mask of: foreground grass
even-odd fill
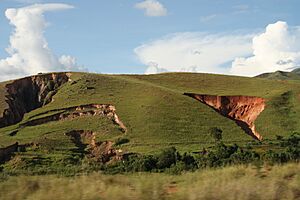
[[[175,176],[164,174],[140,174],[118,175],[114,176],[98,174],[83,175],[71,178],[51,176],[27,176],[11,177],[4,181],[0,182],[0,197],[7,200],[14,199],[37,199],[41,200],[64,199],[105,199],[136,199],[140,200],[161,199],[195,200],[200,199],[237,199],[241,200],[246,199],[300,199],[300,164],[288,164],[281,166],[267,166],[261,167],[247,166],[241,166],[229,167],[221,169],[209,169],[191,173],[187,173],[179,176]]]

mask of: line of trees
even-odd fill
[[[292,161],[297,162],[300,160],[300,133],[295,133],[287,138],[278,138],[278,142],[281,148],[280,152],[271,150],[263,153],[258,153],[250,147],[244,148],[241,147],[236,144],[232,145],[227,145],[222,142],[220,135],[221,131],[216,129],[211,132],[217,133],[218,137],[216,137],[216,143],[210,150],[204,150],[196,155],[187,153],[180,154],[175,147],[166,148],[156,155],[142,155],[134,154],[130,155],[124,160],[111,165],[106,166],[103,170],[109,173],[132,172],[168,172],[174,174],[178,174],[184,171],[191,171],[211,167],[220,167],[239,164],[261,164],[266,162],[271,164],[284,163]]]

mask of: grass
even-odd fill
[[[72,78],[73,82],[66,83],[56,94],[52,103],[26,114],[22,122],[16,125],[0,129],[0,146],[5,146],[17,141],[21,143],[38,142],[47,146],[47,141],[54,147],[56,143],[62,146],[70,146],[69,138],[63,134],[73,129],[86,130],[91,130],[99,132],[99,140],[108,140],[115,141],[116,138],[126,136],[130,142],[122,145],[121,148],[128,152],[136,152],[148,154],[155,153],[166,147],[174,146],[181,151],[193,152],[212,145],[214,141],[209,132],[211,127],[220,127],[223,131],[223,142],[230,144],[236,143],[244,146],[253,140],[247,135],[232,121],[220,115],[208,107],[191,98],[183,95],[184,91],[202,94],[233,95],[246,95],[263,97],[267,99],[267,106],[265,110],[256,121],[257,130],[268,141],[274,140],[277,135],[287,136],[296,131],[300,131],[300,123],[295,119],[300,117],[300,103],[299,99],[300,87],[300,81],[272,80],[231,76],[190,73],[171,73],[152,75],[112,75],[73,73]],[[54,114],[60,109],[64,108],[92,103],[103,104],[111,104],[116,107],[118,115],[128,129],[126,135],[118,131],[118,127],[108,120],[99,118],[86,118],[47,123],[42,125],[25,127],[20,129],[19,125],[34,119]],[[16,129],[20,130],[14,137],[8,134]],[[53,149],[60,148],[57,144]],[[288,110],[282,108],[288,106]],[[286,93],[290,94],[283,98]]]
[[[33,176],[3,177],[0,183],[0,193],[1,199],[13,200],[24,199],[33,200],[37,199],[42,200],[55,199],[74,200],[79,199],[90,200],[97,199],[132,200],[136,199],[141,200],[161,199],[188,200],[202,200],[220,199],[224,200],[231,199],[247,200],[254,199],[300,199],[300,164],[288,164],[281,166],[242,166],[228,167],[221,169],[209,169],[192,173],[188,173],[180,175],[157,174],[149,173],[118,175],[113,176],[96,173],[85,175],[81,175],[74,177],[44,176]]]
[[[297,69],[290,72],[278,71],[270,73],[265,73],[258,76],[257,77],[261,78],[265,78],[277,80],[300,80],[299,69]]]

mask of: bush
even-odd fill
[[[222,132],[223,132],[220,128],[214,127],[210,129],[210,134],[216,142],[217,142],[222,140]]]
[[[245,164],[250,163],[256,160],[259,160],[259,154],[253,151],[249,150],[244,150],[237,145],[236,144],[232,145],[228,145],[228,146],[222,143],[218,143],[217,145],[213,147],[212,151],[209,151],[207,154],[203,155],[197,157],[197,165],[199,168],[212,167],[217,167],[230,165],[235,164]]]
[[[181,159],[181,160],[184,164],[185,166],[185,170],[192,170],[196,168],[197,166],[195,158],[193,156],[186,153],[184,153]]]
[[[136,155],[132,155],[127,158],[127,160],[123,163],[124,167],[124,170],[127,172],[147,172],[156,169],[156,165],[157,161],[155,157],[151,155],[149,156]]]
[[[167,149],[166,149],[161,152],[157,157],[157,165],[158,169],[162,169],[171,167],[171,165],[175,164],[177,159],[177,155],[176,148],[172,147]]]

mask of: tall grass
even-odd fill
[[[43,200],[57,200],[61,199],[68,200],[84,199],[88,200],[99,199],[121,200],[132,199],[142,200],[161,199],[189,200],[208,199],[220,199],[224,200],[229,199],[249,200],[256,199],[300,199],[300,164],[288,164],[283,166],[266,166],[262,167],[248,166],[241,166],[229,167],[221,169],[208,169],[197,172],[184,174],[179,176],[175,176],[164,174],[134,174],[110,176],[96,173],[88,175],[83,175],[71,178],[52,176],[29,176],[9,177],[7,180],[0,182],[0,199],[11,200],[25,199],[32,200],[36,199]]]

